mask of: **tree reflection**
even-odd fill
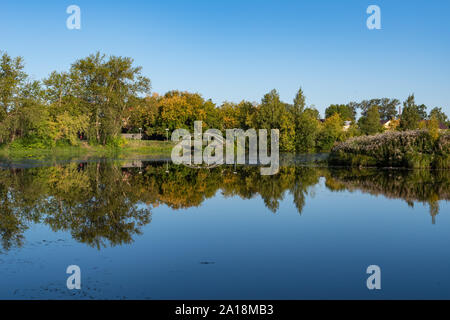
[[[429,211],[434,225],[435,218],[439,211],[439,200],[450,200],[450,170],[391,170],[369,169],[330,169],[326,184],[329,189],[336,191],[340,190],[353,191],[357,190],[374,195],[381,195],[388,198],[405,200],[409,206],[413,207],[415,202],[423,203],[429,205]]]
[[[160,205],[166,205],[174,210],[200,206],[204,201],[220,192],[226,197],[254,198],[259,196],[270,211],[276,213],[282,200],[290,194],[299,213],[303,211],[307,198],[312,196],[312,187],[318,184],[321,177],[325,179],[325,186],[332,191],[358,191],[386,197],[402,199],[413,205],[417,202],[428,203],[433,221],[439,210],[439,200],[450,198],[450,171],[415,171],[325,168],[290,165],[281,167],[279,174],[272,176],[261,176],[258,167],[252,166],[230,167],[224,166],[211,169],[193,169],[182,166],[154,162],[142,163],[136,169],[119,162],[97,161],[36,168],[0,170],[0,239],[3,250],[23,245],[25,232],[33,223],[44,223],[54,231],[67,231],[78,241],[97,248],[131,243],[136,235],[141,234],[141,228],[151,222],[151,210]]]

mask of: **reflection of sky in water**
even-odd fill
[[[51,232],[46,226],[35,225],[25,233],[26,241],[25,247],[0,255],[0,298],[84,298],[221,299],[258,298],[279,299],[323,298],[450,298],[450,279],[447,275],[450,265],[449,202],[440,201],[440,213],[436,218],[436,224],[432,225],[428,205],[416,204],[414,208],[408,207],[405,201],[370,195],[355,191],[332,192],[326,188],[322,177],[320,183],[312,188],[301,216],[295,207],[292,196],[287,191],[276,215],[268,210],[259,196],[246,201],[238,197],[224,198],[219,191],[215,197],[205,200],[200,207],[178,210],[173,210],[164,205],[152,210],[152,222],[142,227],[142,236],[134,236],[134,244],[105,248],[99,251],[84,244],[75,242],[67,232]],[[69,292],[65,286],[67,276],[64,271],[70,263],[80,265],[82,273],[82,291],[75,293]],[[366,289],[366,267],[372,264],[380,265],[382,273],[382,290],[377,292]]]

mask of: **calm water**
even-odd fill
[[[355,170],[306,166],[300,163],[288,162],[274,177],[262,177],[257,167],[223,167],[212,169],[193,169],[164,162],[147,161],[78,161],[55,163],[39,162],[2,163],[0,170],[0,299],[272,299],[359,298],[450,298],[450,220],[448,200],[450,196],[450,171]],[[366,286],[366,268],[370,265],[380,265],[382,274],[382,290],[370,292]],[[82,291],[69,291],[66,286],[68,265],[79,265],[82,273]]]

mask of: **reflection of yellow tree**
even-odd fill
[[[429,206],[430,210],[430,215],[432,218],[432,223],[434,224],[436,223],[435,218],[439,213],[439,199],[437,195],[432,195],[428,201]]]

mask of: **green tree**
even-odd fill
[[[328,118],[337,113],[339,114],[342,120],[347,121],[354,121],[356,116],[356,112],[351,106],[342,104],[338,105],[334,104],[328,107],[325,111],[325,117]]]
[[[285,110],[282,114],[280,120],[280,150],[286,152],[296,152],[296,125],[294,117],[292,113]]]
[[[336,141],[341,141],[344,135],[342,123],[343,121],[338,113],[337,113],[326,119],[323,125],[322,129],[319,134],[317,144],[318,142],[318,151],[325,152],[329,152],[333,146]]]
[[[271,129],[280,129],[280,150],[290,152],[295,150],[295,117],[289,109],[288,105],[281,101],[278,93],[275,89],[263,96],[254,120],[257,128],[268,130],[269,133]]]
[[[53,136],[55,140],[61,140],[66,142],[72,145],[77,145],[79,140],[78,138],[78,134],[87,131],[89,123],[89,118],[87,115],[71,116],[67,111],[58,115],[57,115],[53,125],[55,132],[54,136]]]
[[[286,110],[286,105],[280,99],[278,92],[274,89],[263,96],[258,112],[257,119],[258,127],[261,129],[268,129],[266,130],[275,129],[279,129],[281,126],[281,117]]]
[[[257,108],[254,103],[252,103],[248,101],[242,100],[237,106],[238,111],[237,114],[237,119],[239,124],[239,128],[246,130],[252,127]]]
[[[45,97],[49,104],[54,104],[57,110],[62,110],[64,105],[65,100],[72,95],[73,86],[72,81],[69,74],[65,72],[59,73],[55,71],[50,74],[48,78],[44,79],[45,91]]]
[[[440,123],[437,117],[433,115],[426,123],[427,123],[427,129],[430,135],[435,142],[439,137],[439,131]]]
[[[141,75],[141,67],[134,67],[132,58],[111,56],[106,60],[106,56],[98,53],[79,60],[72,65],[71,71],[78,84],[77,93],[87,108],[91,119],[91,123],[89,135],[90,140],[104,145],[108,142],[115,139],[121,133],[123,117],[129,102],[132,98],[140,94],[150,93],[150,80]]]
[[[21,89],[25,84],[27,76],[23,70],[24,68],[24,62],[22,57],[11,58],[7,53],[3,53],[0,59],[0,122],[6,118],[8,113],[14,109],[19,98]]]
[[[312,117],[318,120],[320,120],[320,114],[318,110],[316,108],[312,107],[309,107],[305,109],[304,112],[308,112]]]
[[[299,88],[299,89],[293,101],[294,114],[297,116],[298,116],[303,113],[303,112],[305,108],[305,97],[302,88]]]
[[[320,132],[321,125],[315,113],[310,109],[306,109],[301,115],[298,122],[298,126],[296,130],[296,148],[297,152],[304,153],[310,153],[315,152],[317,144],[317,139]]]
[[[379,102],[378,106],[378,110],[380,114],[380,120],[384,121],[388,121],[392,119],[395,119],[398,115],[398,109],[400,105],[400,101],[396,99],[382,98]]]
[[[364,100],[359,103],[350,103],[356,108],[360,108],[362,116],[366,116],[369,109],[374,106],[377,106],[380,114],[380,119],[383,121],[388,121],[398,116],[398,108],[400,104],[400,101],[396,99],[384,98],[378,98],[369,100]]]
[[[305,121],[305,117],[303,116],[305,111],[305,101],[306,99],[302,89],[300,87],[293,101],[293,106],[288,106],[288,110],[292,116],[291,118],[294,124],[294,135],[292,144],[295,150],[294,151],[303,152],[307,149],[310,149],[310,145],[304,146],[303,143],[308,142],[308,140],[302,130],[309,129],[304,127],[308,125],[302,122]]]
[[[422,104],[416,106],[418,114],[419,114],[420,118],[420,120],[424,120],[427,119],[427,110],[426,112],[427,108],[426,105]]]
[[[439,123],[447,125],[449,124],[449,120],[447,116],[442,110],[442,108],[441,108],[436,107],[432,109],[429,114],[428,119],[436,118],[439,122]]]
[[[418,128],[421,119],[421,115],[417,106],[415,103],[415,99],[414,94],[411,94],[404,103],[400,121],[399,129],[404,131],[405,130],[413,130]]]

